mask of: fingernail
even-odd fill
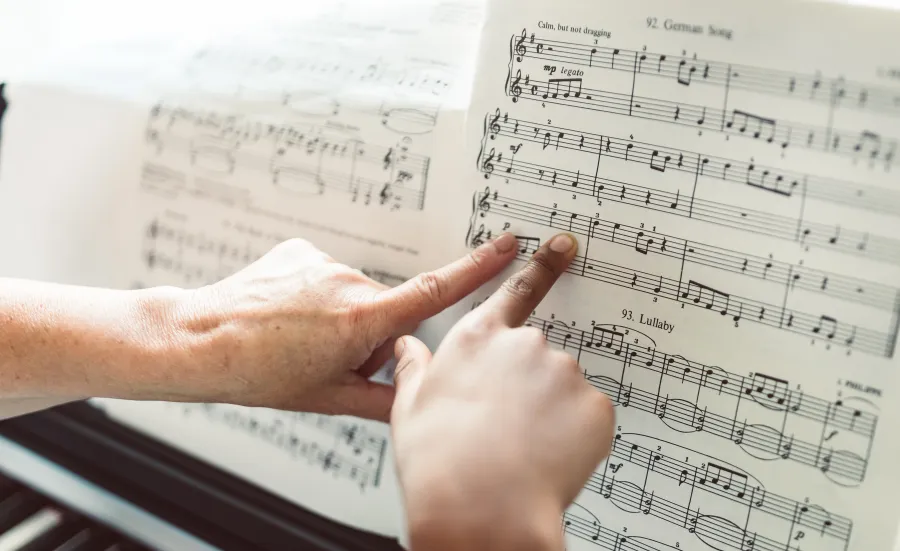
[[[570,251],[576,244],[575,239],[566,234],[561,234],[554,237],[549,244],[549,248],[553,251],[559,253],[565,253]]]
[[[507,233],[509,232],[503,234],[495,240],[494,239],[493,243],[497,251],[501,253],[505,253],[511,251],[515,246],[517,242],[515,236],[511,233]]]

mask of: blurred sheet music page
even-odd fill
[[[113,249],[122,253],[102,264],[111,274],[105,284],[133,288],[161,285],[204,286],[236,272],[285,239],[300,236],[390,286],[441,260],[443,253],[427,251],[428,234],[408,231],[438,204],[427,196],[431,187],[448,187],[452,155],[438,160],[439,143],[455,142],[459,155],[484,9],[480,3],[463,1],[401,2],[337,2],[311,10],[297,4],[240,22],[230,15],[176,45],[160,44],[156,53],[152,34],[129,46],[141,61],[140,86],[126,78],[136,72],[100,41],[78,50],[81,61],[70,67],[61,58],[33,79],[100,97],[117,106],[121,140],[135,148],[135,167],[125,182],[108,180],[103,185],[128,198],[119,202]],[[112,416],[327,517],[367,530],[399,538],[402,521],[386,425],[361,420],[220,405],[173,404],[94,400]],[[69,111],[82,111],[105,121],[113,117],[113,109],[94,108],[74,95],[64,100]],[[20,139],[47,131],[41,123],[39,131],[17,128]],[[23,107],[29,102],[28,86],[18,89]],[[202,24],[201,13],[184,16]],[[36,123],[19,119],[23,127]],[[67,154],[77,156],[77,144]]]
[[[580,237],[579,258],[530,321],[556,346],[578,356],[587,380],[617,403],[617,429],[611,458],[598,469],[562,522],[574,549],[837,551],[891,549],[897,532],[897,340],[900,307],[900,192],[896,185],[900,171],[900,56],[886,45],[900,26],[900,13],[817,3],[771,2],[739,3],[636,1],[609,10],[574,0],[556,2],[492,2],[483,42],[468,131],[471,206],[466,236],[472,246],[508,228],[519,236],[523,259],[555,231],[570,231]]]
[[[137,66],[102,43],[57,64],[8,91],[11,106],[4,131],[4,194],[24,198],[26,176],[65,169],[76,185],[91,183],[119,199],[107,260],[96,260],[92,275],[119,287],[202,286],[237,271],[283,239],[299,236],[389,285],[443,264],[507,229],[518,234],[523,261],[551,234],[567,230],[580,238],[579,256],[528,323],[541,328],[551,344],[578,356],[587,381],[617,403],[617,430],[610,459],[602,463],[560,523],[572,549],[622,551],[878,551],[892,548],[900,515],[896,466],[898,421],[896,340],[900,318],[900,59],[894,47],[900,13],[857,6],[807,2],[635,1],[613,7],[580,1],[399,2],[356,1],[258,11],[244,21],[232,10],[206,22],[201,9],[183,17],[199,31],[166,44],[145,36],[134,45]],[[356,527],[404,539],[387,426],[357,420],[224,406],[97,401],[112,415],[321,514]],[[455,319],[487,297],[499,280],[425,326],[424,338],[434,346]],[[84,156],[122,149],[134,154],[96,183]],[[108,98],[109,109],[73,94],[70,102],[37,92],[50,86]],[[0,224],[40,218],[13,201]],[[36,272],[58,279],[74,277],[49,257]],[[43,110],[58,117],[61,103],[69,114],[63,129],[54,116],[23,116]],[[86,245],[64,250],[74,259]]]

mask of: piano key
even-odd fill
[[[0,534],[3,534],[36,513],[48,504],[44,498],[37,494],[27,489],[20,489],[0,502]]]
[[[61,515],[60,521],[54,526],[21,547],[18,551],[54,551],[89,527],[89,522],[79,515],[67,512]]]
[[[117,543],[107,548],[105,551],[151,551],[150,549],[144,546],[130,540],[126,540]]]
[[[110,531],[99,526],[91,526],[81,531],[68,541],[58,547],[55,551],[103,551],[116,541],[118,536]]]
[[[36,513],[31,515],[21,522],[16,524],[13,528],[0,534],[0,551],[19,551],[27,544],[48,531],[60,522],[61,516],[60,512],[51,508],[45,508]]]
[[[7,497],[16,491],[22,488],[22,486],[16,482],[10,479],[4,477],[0,474],[0,503]]]

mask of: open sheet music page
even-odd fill
[[[526,1],[491,3],[469,121],[470,208],[467,238],[471,247],[508,229],[519,235],[523,260],[554,232],[569,231],[580,238],[579,256],[530,321],[556,346],[578,356],[588,382],[614,399],[618,418],[611,457],[596,471],[561,523],[574,549],[622,551],[720,550],[861,551],[892,549],[897,530],[897,334],[900,311],[900,151],[900,57],[894,47],[900,16],[897,12],[803,2],[635,1],[620,5],[564,0],[553,3]]]
[[[898,458],[897,335],[900,312],[900,151],[900,58],[895,49],[898,12],[811,2],[634,1],[616,6],[578,1],[493,1],[483,30],[482,2],[443,1],[339,2],[312,7],[263,0],[253,18],[223,12],[207,21],[200,7],[182,13],[178,26],[195,30],[163,44],[149,32],[130,50],[105,45],[59,54],[58,66],[6,91],[11,106],[4,122],[0,230],[37,230],[28,241],[8,238],[4,274],[119,287],[202,286],[235,272],[289,237],[304,237],[334,257],[390,285],[458,258],[479,243],[510,229],[519,236],[523,261],[552,234],[568,230],[579,238],[579,256],[531,319],[552,344],[579,357],[587,381],[617,403],[617,430],[611,453],[560,522],[572,549],[620,551],[880,551],[892,548],[900,518],[894,469]],[[387,426],[354,419],[215,405],[98,401],[115,418],[334,520],[390,536],[405,537]],[[446,328],[495,289],[498,281],[426,325],[423,340],[435,347]]]
[[[432,190],[456,188],[452,167],[462,167],[466,112],[484,11],[482,3],[452,0],[427,2],[401,0],[389,2],[342,1],[319,6],[263,1],[254,8],[254,18],[207,21],[193,10],[181,14],[199,29],[179,42],[157,44],[152,33],[129,45],[99,43],[57,54],[58,69],[43,67],[38,76],[10,88],[11,111],[4,132],[4,196],[24,199],[7,205],[8,227],[24,229],[44,197],[58,197],[49,187],[36,194],[33,182],[66,182],[52,212],[81,211],[59,223],[44,219],[41,247],[29,246],[41,260],[29,259],[25,242],[14,249],[28,269],[10,266],[6,273],[63,281],[131,288],[170,285],[191,288],[215,282],[248,265],[285,239],[302,236],[330,255],[391,286],[443,262],[445,257],[426,230],[429,215],[444,208]],[[402,516],[386,425],[354,419],[229,406],[95,400],[115,418],[328,518],[373,532],[402,538]],[[440,151],[447,143],[456,147],[456,156]],[[140,72],[122,62],[133,55]]]

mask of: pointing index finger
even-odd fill
[[[456,303],[501,272],[515,257],[516,237],[506,232],[495,240],[482,245],[468,255],[435,271],[424,273],[396,287],[381,292],[375,305],[386,313],[385,319],[394,325],[411,321],[420,322],[437,314]]]
[[[578,246],[575,238],[567,234],[559,234],[540,246],[522,270],[510,277],[480,308],[486,315],[498,318],[512,328],[523,324],[540,303],[558,279],[568,268],[577,251]]]

